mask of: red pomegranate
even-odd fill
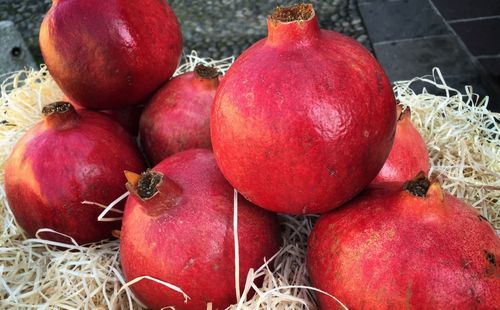
[[[277,8],[268,19],[268,37],[256,43],[239,57],[222,80],[215,98],[211,118],[211,138],[216,160],[222,172],[231,184],[249,200],[262,207],[273,211],[292,214],[321,213],[337,207],[353,197],[370,183],[384,164],[392,145],[395,129],[395,98],[390,84],[383,70],[372,55],[354,40],[333,31],[321,30],[311,4],[301,4],[286,8]]]
[[[173,305],[177,309],[206,309],[208,302],[212,302],[213,309],[223,309],[236,302],[235,289],[235,280],[233,214],[233,190],[218,170],[211,151],[202,148],[176,153],[128,184],[131,193],[126,204],[121,235],[121,262],[125,276],[128,281],[140,276],[148,275],[177,286],[192,298],[186,304],[182,295],[153,281],[143,280],[131,286],[134,292],[149,308],[157,309]],[[264,261],[264,257],[270,258],[279,248],[280,240],[279,227],[274,215],[239,198],[238,214],[239,272],[240,286],[243,287],[249,268],[258,268]]]
[[[39,228],[49,228],[68,235],[81,244],[97,241],[111,236],[111,230],[119,227],[119,222],[98,222],[97,217],[103,210],[97,206],[81,204],[86,200],[108,205],[125,191],[123,171],[144,169],[144,165],[140,155],[131,137],[116,123],[107,117],[95,112],[84,110],[75,111],[69,103],[57,102],[43,108],[44,120],[26,133],[18,142],[5,164],[5,186],[7,199],[17,222],[30,236],[34,236]],[[67,239],[54,234],[42,234],[44,238],[68,243]]]
[[[500,269],[497,264],[500,254],[500,240],[484,217],[468,204],[444,192],[436,182],[431,183],[423,174],[403,185],[392,183],[368,190],[340,209],[322,216],[314,227],[309,239],[307,262],[312,282],[318,288],[335,296],[350,309],[496,309],[500,294]],[[325,295],[317,294],[322,309],[337,309],[339,304]]]
[[[157,92],[143,112],[140,121],[140,136],[142,145],[150,161],[155,164],[174,153],[193,148],[211,148],[210,135],[210,111],[219,82],[219,73],[216,68],[199,65],[191,72],[183,74],[174,78],[167,83]]]
[[[404,182],[412,178],[421,171],[428,175],[430,167],[428,154],[425,142],[419,132],[413,125],[411,121],[411,112],[409,107],[402,111],[402,107],[398,105],[397,110],[398,119],[393,146],[385,163],[381,170],[371,184],[372,185],[384,182]]]
[[[100,109],[113,109],[129,105],[135,105],[146,99],[156,89],[172,76],[180,59],[182,48],[182,37],[179,25],[173,12],[165,0],[148,0],[134,1],[120,0],[112,1],[90,0],[81,1],[73,0],[53,0],[53,5],[45,17],[40,30],[40,45],[44,60],[53,78],[69,98],[87,108]]]

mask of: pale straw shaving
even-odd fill
[[[46,67],[42,65],[40,70],[20,71],[7,78],[0,86],[0,182],[3,182],[4,171],[3,166],[13,147],[19,138],[36,123],[40,121],[42,107],[53,102],[63,100],[63,94],[51,77],[50,77]]]
[[[28,239],[16,224],[6,201],[4,189],[0,187],[0,309],[42,308],[75,309],[140,309],[144,306],[135,298],[130,289],[133,282],[126,283],[119,266],[119,244],[117,240],[105,241],[84,247],[69,239],[67,244],[38,239]],[[500,142],[499,115],[486,110],[487,99],[480,100],[469,87],[462,93],[446,86],[439,71],[435,69],[432,76],[414,80],[395,83],[395,94],[402,104],[411,108],[413,121],[426,140],[432,164],[432,174],[438,177],[447,191],[470,202],[499,230],[500,226]],[[281,216],[283,245],[281,250],[257,269],[249,271],[245,285],[242,289],[236,288],[239,301],[229,309],[316,309],[314,290],[310,285],[305,264],[307,238],[317,216]],[[11,76],[2,84],[0,103],[0,121],[6,121],[0,128],[0,179],[3,180],[3,164],[20,136],[41,119],[41,108],[46,104],[63,99],[63,95],[49,75],[44,66],[38,71],[24,71]],[[193,70],[197,63],[216,67],[224,74],[235,59],[231,57],[222,60],[200,59],[193,51],[178,69],[176,75]],[[407,86],[417,80],[436,86],[447,92],[446,96],[434,96],[426,93],[416,94]],[[132,281],[155,281],[186,296],[181,287],[146,276]],[[84,204],[92,204],[105,209],[100,216],[100,220],[106,220],[105,216],[115,205],[105,206],[85,200]],[[255,286],[255,279],[264,279],[261,287]],[[339,307],[347,308],[338,299]],[[124,199],[125,195],[118,198],[114,203]],[[239,284],[238,277],[236,271],[235,280]]]
[[[233,229],[234,249],[235,253],[234,257],[235,269],[235,287],[237,302],[239,303],[241,295],[240,287],[239,270],[239,250],[238,227],[238,193],[236,189],[234,189],[233,200]]]

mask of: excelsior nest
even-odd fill
[[[438,69],[434,69],[432,76],[395,83],[394,91],[400,102],[412,110],[412,120],[426,141],[432,165],[431,174],[440,180],[446,191],[469,202],[500,231],[500,115],[486,110],[487,98],[481,100],[469,87],[463,92],[447,87]],[[119,244],[117,240],[101,242],[87,247],[81,247],[69,239],[69,244],[54,248],[52,242],[39,239],[28,239],[15,222],[6,202],[3,187],[0,187],[0,308],[30,308],[34,306],[63,309],[94,309],[98,308],[119,309],[139,309],[143,306],[134,297],[122,275],[119,263]],[[312,216],[281,216],[283,247],[273,258],[259,269],[250,271],[246,286],[242,288],[238,303],[229,308],[236,309],[307,309],[316,307],[313,291],[309,282],[304,262],[307,239],[316,217]],[[39,71],[25,71],[14,74],[2,84],[0,102],[0,184],[3,185],[3,164],[20,136],[41,119],[41,110],[44,105],[62,99],[63,95],[43,65]],[[176,74],[193,70],[197,63],[214,66],[225,73],[235,59],[229,58],[218,61],[198,58],[194,52],[186,57],[186,62],[177,70]],[[408,87],[414,81],[420,81],[444,90],[445,96],[437,96],[426,93],[416,94]],[[257,277],[264,277],[264,284],[259,288],[253,283]],[[251,299],[246,296],[251,287],[257,292]],[[163,283],[169,287],[182,293],[182,289]],[[139,281],[150,281],[155,280],[147,278]]]

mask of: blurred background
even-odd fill
[[[392,81],[408,79],[429,74],[435,66],[440,68],[449,85],[463,89],[464,85],[472,85],[480,95],[490,95],[490,109],[500,111],[500,0],[321,0],[307,1],[313,3],[322,28],[336,30],[354,38],[374,54],[382,65]],[[266,36],[266,17],[276,6],[294,4],[299,1],[229,0],[169,0],[170,4],[174,10],[182,26],[185,54],[195,49],[202,57],[222,58],[239,54],[257,40]],[[52,0],[0,0],[0,75],[27,67],[36,67],[43,62],[38,46],[38,30],[44,15],[50,7]],[[415,84],[416,91],[421,91],[421,85]],[[436,88],[432,92],[440,93]]]

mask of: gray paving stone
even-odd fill
[[[500,1],[496,0],[432,0],[434,4],[441,13],[443,17],[447,20],[452,20],[468,18],[473,18],[491,16],[500,15]]]
[[[373,43],[384,41],[388,41],[429,36],[440,35],[450,33],[444,22],[427,0],[400,0],[398,1],[391,1],[363,3],[358,4],[360,11],[368,31],[369,36]]]
[[[476,56],[483,55],[495,55],[500,54],[500,16],[498,17],[481,19],[479,20],[456,22],[450,22],[450,24],[458,35],[459,35],[471,53]]]
[[[3,80],[1,75],[4,74],[30,67],[34,68],[36,65],[20,34],[15,27],[13,22],[9,21],[0,21],[0,82]]]
[[[493,77],[497,79],[500,86],[500,54],[499,56],[495,56],[484,58],[479,58],[478,60],[483,66],[489,74]]]
[[[435,37],[405,40],[387,43],[378,43],[374,44],[375,53],[379,61],[392,81],[399,80],[404,80],[423,75],[430,74],[433,67],[439,67],[444,75],[448,76],[469,75],[476,75],[476,70],[468,55],[453,35],[444,35]]]

